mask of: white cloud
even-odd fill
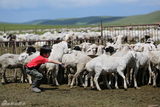
[[[122,3],[120,2],[124,3],[135,2],[138,0],[47,0],[45,1],[49,3],[49,5],[52,5],[58,7],[80,7],[89,6],[93,6],[105,4],[118,3]]]
[[[0,0],[0,8],[11,9],[27,8],[31,8],[36,7],[38,6],[37,2],[38,4],[38,0]]]
[[[67,6],[69,7],[72,6],[70,7],[74,6],[72,7],[79,6],[77,7],[82,6],[89,6],[98,5],[103,3],[107,1],[105,0],[54,0],[54,2],[51,0],[47,0],[54,4],[51,5],[64,6],[64,7]]]
[[[34,8],[42,6],[55,7],[77,7],[94,6],[104,4],[121,3],[135,3],[133,2],[137,3],[142,2],[145,4],[156,5],[160,5],[160,0],[0,0],[0,8],[9,9],[13,9],[30,8]]]

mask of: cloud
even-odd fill
[[[9,9],[13,9],[26,8],[31,8],[38,7],[38,0],[0,0],[0,8]],[[43,0],[39,0],[41,1]]]
[[[81,7],[94,6],[107,5],[117,3],[137,3],[142,2],[143,4],[152,5],[160,5],[160,0],[0,0],[0,8],[7,9],[13,9],[30,8],[35,8],[44,6],[51,7],[63,8],[74,7]]]
[[[54,4],[51,5],[63,6],[66,7],[66,6],[71,7],[69,6],[73,7],[71,6],[75,7],[88,6],[92,6],[101,4],[107,1],[105,0],[54,0],[54,2],[51,1],[53,0],[47,0]]]

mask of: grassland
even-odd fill
[[[100,25],[102,20],[104,26],[117,25],[124,25],[147,24],[155,24],[160,23],[160,11],[156,11],[148,14],[132,16],[124,17],[118,17],[100,16],[96,16],[80,18],[74,18],[64,19],[48,20],[41,20],[29,22],[29,24],[14,24],[4,23],[0,23],[0,31],[18,30],[28,30],[45,29],[54,29],[67,28],[71,28],[88,27],[96,27]],[[37,23],[40,22],[42,23]]]
[[[72,89],[71,89],[66,85],[61,85],[57,87],[55,86],[50,86],[45,84],[40,86],[43,88],[43,92],[38,94],[36,93],[31,92],[29,84],[15,83],[10,83],[12,84],[0,85],[0,94],[1,92],[0,101],[0,107],[5,101],[8,103],[12,103],[10,102],[17,103],[21,102],[21,103],[25,104],[20,106],[22,107],[159,107],[160,105],[160,99],[159,95],[160,93],[160,89],[158,88],[154,88],[151,86],[144,86],[139,90],[133,89],[135,88],[130,88],[126,91],[123,90],[125,89],[117,89],[119,90],[114,89],[110,90],[106,89],[104,89],[100,92],[96,90],[91,90],[90,88],[84,89],[83,87],[79,87]],[[10,106],[7,107],[13,107],[14,105]]]
[[[5,31],[18,30],[18,31],[25,30],[32,30],[36,31],[38,29],[44,30],[45,29],[54,29],[69,28],[73,28],[88,27],[94,27],[96,26],[86,25],[33,25],[29,24],[31,25],[25,24],[5,24],[7,23],[3,24],[5,23],[0,23],[0,31],[7,32]]]

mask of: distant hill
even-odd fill
[[[125,17],[125,18],[114,21],[107,23],[104,24],[115,25],[121,25],[128,24],[126,25],[131,24],[153,24],[160,23],[160,11],[156,11],[148,14],[141,15],[131,16]]]
[[[118,17],[114,16],[115,17],[111,16],[94,16],[78,18],[72,18],[56,19],[53,20],[49,19],[36,20],[32,21],[23,23],[18,23],[19,26],[19,24],[28,25],[38,25],[36,26],[43,25],[50,25],[48,26],[52,25],[56,26],[63,25],[61,26],[66,25],[68,26],[69,25],[79,26],[84,25],[84,26],[89,25],[89,26],[92,25],[96,25],[100,24],[101,20],[102,21],[104,25],[120,25],[137,24],[151,24],[160,23],[160,11],[156,11],[148,14],[147,14],[131,16],[125,16],[127,17],[121,16],[122,17],[116,16]],[[0,26],[3,25],[3,27],[5,22],[0,22]],[[7,25],[9,24],[8,22]]]
[[[91,16],[91,17],[75,18],[62,19],[48,20],[37,20],[25,23],[26,24],[32,24],[36,25],[34,24],[43,25],[94,25],[100,23],[101,20],[105,22],[109,22],[118,20],[123,18],[125,17],[119,17],[103,16]]]
[[[120,17],[116,16],[115,17],[109,16],[94,16],[78,18],[69,18],[63,19],[47,20],[37,20],[29,22],[24,23],[26,24],[41,25],[95,25],[100,24],[101,20],[103,23],[103,24],[110,25],[116,25],[133,24],[151,24],[160,22],[160,11],[156,11],[148,14],[140,15],[139,15],[123,17],[124,16]]]

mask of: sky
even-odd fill
[[[0,0],[0,22],[5,22],[20,23],[25,22],[42,19],[50,19],[69,18],[75,18],[93,16],[131,16],[136,15],[145,14],[160,10],[160,0]]]

